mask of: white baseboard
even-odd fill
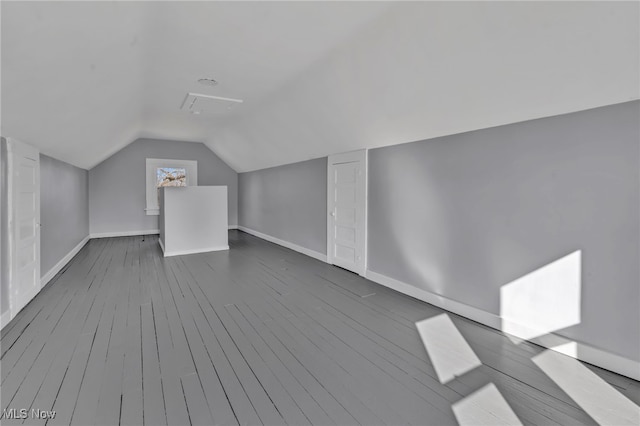
[[[298,245],[290,242],[285,241],[280,239],[243,226],[238,226],[238,229],[244,232],[248,233],[257,237],[274,243],[290,249],[301,253],[326,263],[327,261],[327,255]]]
[[[610,353],[578,342],[577,348],[578,352],[577,358],[589,363],[631,378],[640,382],[640,363],[615,354]]]
[[[629,359],[575,340],[553,333],[549,333],[543,336],[529,339],[528,340],[543,347],[548,348],[588,363],[614,372],[636,380],[640,381],[640,362],[634,361]],[[575,344],[575,351],[567,352],[563,350],[569,344]],[[516,335],[515,337],[521,337]]]
[[[124,231],[118,232],[114,232],[94,233],[90,234],[90,238],[103,238],[118,237],[129,236],[150,235],[159,234],[159,229],[152,229],[150,230]]]
[[[370,280],[420,300],[488,326],[506,333],[503,328],[511,330],[518,329],[514,327],[505,327],[506,321],[499,316],[445,297],[435,294],[381,274],[367,270],[365,277]],[[640,363],[591,346],[584,343],[572,340],[554,333],[548,333],[544,336],[536,338],[526,338],[522,336],[514,335],[520,339],[529,341],[549,349],[553,349],[566,343],[576,343],[577,353],[563,353],[577,359],[631,378],[640,381]]]
[[[11,314],[10,310],[8,310],[0,316],[0,329],[4,328],[10,321],[11,319]]]
[[[90,236],[85,236],[79,243],[48,271],[40,278],[40,288],[35,288],[28,297],[28,300],[33,299],[48,282],[81,250],[90,239]],[[4,328],[18,312],[12,312],[10,308],[0,316],[0,329]]]
[[[162,239],[158,239],[159,244],[162,250],[164,257],[168,257],[182,255],[194,254],[199,253],[203,253],[217,251],[229,250],[229,245],[223,246],[203,249],[198,249],[178,251],[174,251],[166,252],[164,244]]]
[[[86,236],[83,240],[68,253],[55,265],[44,275],[41,278],[41,288],[45,286],[76,254],[80,251],[89,240],[91,236]]]
[[[501,321],[499,316],[448,298],[427,291],[406,283],[372,271],[367,269],[365,277],[370,280],[410,296],[446,310],[473,320],[499,330],[501,326]]]
[[[230,230],[236,230],[238,229],[238,225],[229,225],[228,228]]]
[[[169,257],[173,256],[184,255],[217,251],[229,250],[229,246],[211,247],[213,248],[196,249],[177,251],[165,251],[163,245],[160,246],[163,248],[164,257]]]

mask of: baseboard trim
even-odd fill
[[[105,238],[118,237],[131,236],[150,235],[159,234],[159,229],[153,229],[149,230],[142,230],[130,231],[114,232],[94,233],[90,234],[90,239],[97,238]]]
[[[577,358],[586,362],[628,377],[640,382],[640,363],[615,354],[610,353],[594,347],[578,342],[577,345]],[[569,342],[571,340],[565,339]]]
[[[367,279],[451,312],[457,314],[506,333],[503,328],[514,329],[513,327],[504,327],[508,323],[499,316],[448,298],[438,295],[368,269],[364,275]],[[513,335],[519,339],[526,340],[552,350],[566,343],[576,343],[578,353],[561,353],[591,364],[636,380],[640,380],[640,363],[594,347],[584,343],[575,341],[554,333],[548,333],[547,335],[537,338],[527,338],[523,336]]]
[[[44,275],[41,278],[41,288],[45,286],[59,271],[63,269],[66,264],[79,252],[90,239],[89,234],[86,237],[82,239],[78,245],[77,245],[68,253],[55,265]]]
[[[223,246],[201,249],[197,249],[173,251],[165,251],[163,245],[160,246],[163,248],[164,257],[168,257],[175,256],[193,254],[202,253],[206,253],[210,252],[219,251],[229,250],[229,246]]]
[[[629,359],[592,346],[585,343],[573,340],[555,333],[549,333],[543,336],[527,339],[526,340],[544,347],[602,368],[636,380],[640,381],[640,363]],[[575,351],[568,352],[564,350],[568,344],[575,344]],[[518,339],[523,337],[515,335]],[[506,334],[510,334],[502,330]]]
[[[465,317],[499,330],[501,327],[501,321],[499,316],[448,298],[443,296],[432,293],[395,279],[367,269],[365,273],[365,277],[370,280],[410,296],[446,310]]]
[[[0,329],[2,329],[10,322],[11,318],[11,314],[10,310],[8,310],[0,316]]]
[[[159,238],[158,241],[160,246],[163,253],[163,256],[165,252],[165,248],[163,242],[161,238]]]
[[[243,226],[238,226],[238,229],[242,231],[257,237],[265,240],[282,246],[301,253],[326,263],[327,261],[327,255],[298,245],[260,232]]]
[[[228,228],[230,230],[236,230],[238,229],[238,225],[229,225]]]

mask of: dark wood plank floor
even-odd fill
[[[2,379],[0,393],[2,409],[55,410],[54,419],[34,419],[30,411],[25,419],[3,420],[3,424],[154,425],[223,424],[312,425],[435,425],[458,424],[453,407],[488,385],[495,386],[521,424],[596,424],[593,418],[531,360],[545,349],[526,343],[516,344],[497,331],[452,314],[447,314],[482,364],[442,384],[414,323],[446,312],[373,283],[348,272],[237,231],[230,231],[230,251],[168,258],[162,258],[156,236],[92,239],[62,272],[2,331],[0,364]],[[639,405],[640,387],[636,381],[590,366],[585,367],[624,398]],[[484,409],[496,423],[501,423],[500,408],[474,405],[481,423]]]

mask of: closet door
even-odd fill
[[[12,319],[40,290],[40,170],[39,151],[31,146],[12,139],[7,139],[8,179],[10,266],[10,309]]]
[[[366,150],[328,156],[328,197],[327,201],[328,213],[327,258],[329,263],[345,268],[360,275],[364,275],[366,267],[366,183],[367,177]]]

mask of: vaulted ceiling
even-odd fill
[[[1,7],[1,133],[37,146],[44,153],[86,169],[92,167],[140,136],[203,142],[238,172],[248,171],[356,149],[402,143],[623,102],[640,98],[640,8],[637,2],[131,2],[2,2]],[[243,99],[244,103],[218,114],[191,114],[179,108],[188,92]],[[210,88],[197,84],[199,78],[214,78],[219,84]]]

